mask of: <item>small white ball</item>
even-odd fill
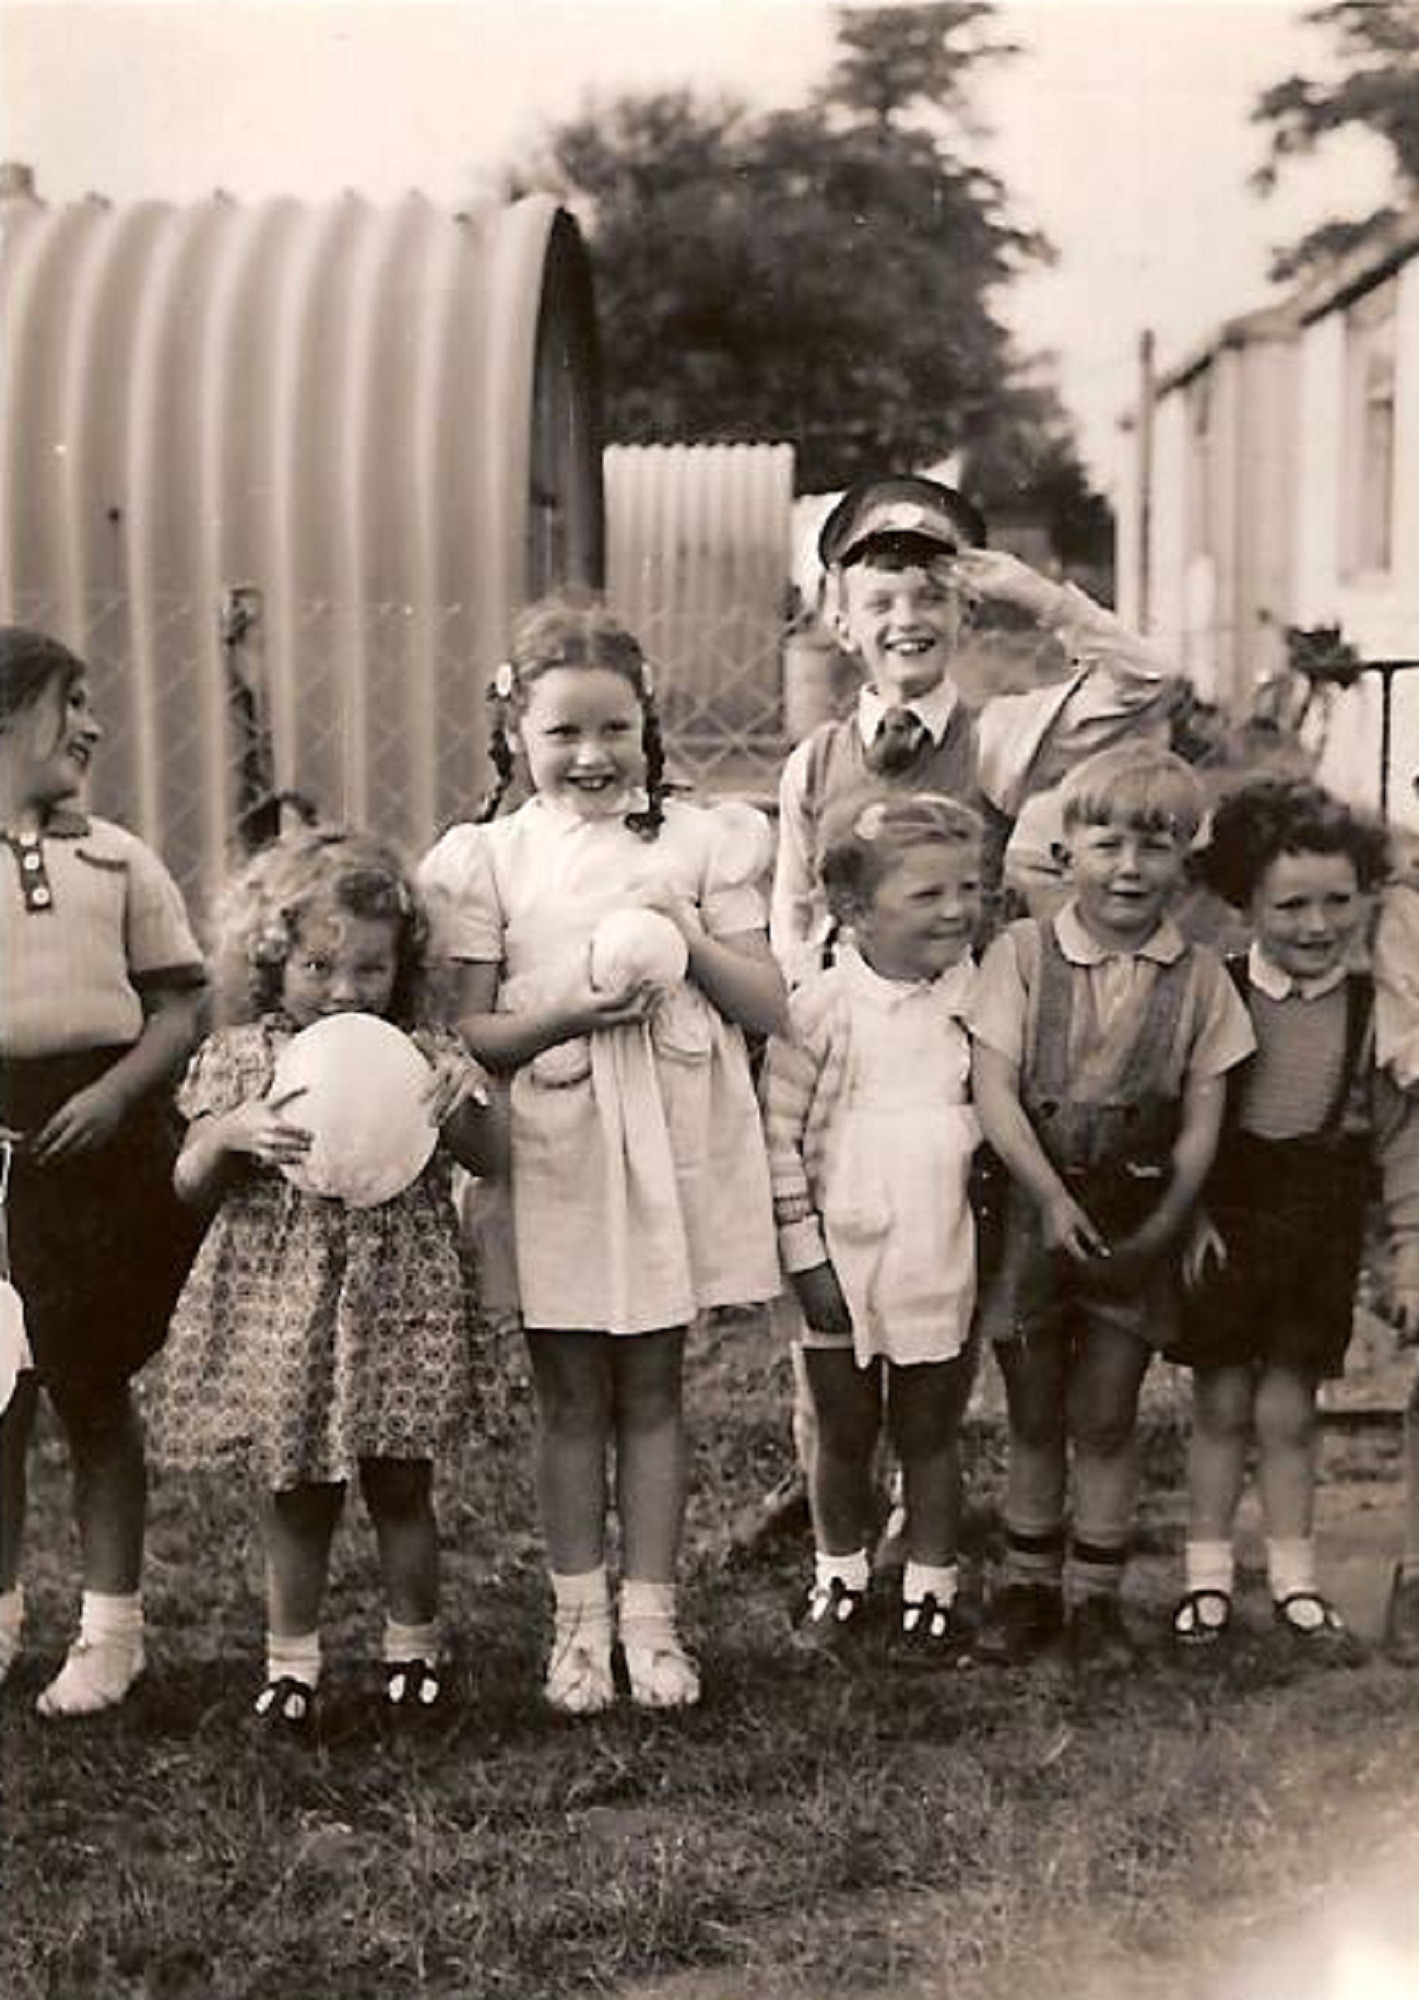
[[[610,912],[598,922],[591,941],[590,976],[593,987],[607,992],[645,982],[665,992],[684,979],[688,965],[688,948],[682,933],[670,918],[650,909],[626,908]]]

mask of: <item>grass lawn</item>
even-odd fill
[[[526,2000],[593,1994],[846,1996],[882,1989],[971,2000],[1075,2000],[1107,1989],[1123,1997],[1206,1994],[1228,1942],[1419,1828],[1419,1678],[1378,1664],[1335,1673],[1295,1667],[1259,1622],[1223,1669],[1182,1668],[1159,1650],[1128,1685],[1076,1686],[1062,1673],[848,1674],[788,1654],[783,1637],[806,1564],[800,1541],[736,1548],[731,1524],[787,1465],[787,1369],[760,1322],[718,1324],[697,1340],[689,1389],[697,1456],[686,1578],[687,1621],[706,1666],[706,1702],[691,1715],[562,1722],[539,1711],[536,1693],[544,1608],[528,1475],[529,1411],[511,1363],[493,1381],[491,1431],[443,1481],[446,1605],[458,1648],[455,1697],[435,1721],[408,1732],[386,1722],[375,1663],[380,1618],[367,1523],[354,1516],[340,1540],[327,1628],[323,1729],[313,1746],[272,1745],[253,1733],[246,1711],[261,1674],[260,1569],[249,1496],[225,1482],[156,1481],[148,1579],[149,1676],[121,1712],[89,1722],[41,1725],[30,1702],[62,1649],[75,1598],[60,1449],[48,1434],[35,1461],[30,1595],[32,1647],[4,1695],[4,1927],[0,1987],[10,2000],[397,2000],[412,1994]],[[1161,1390],[1150,1405],[1148,1484],[1132,1601],[1140,1631],[1155,1633],[1175,1583],[1181,1449],[1174,1401]],[[972,1580],[989,1551],[1002,1440],[989,1398],[972,1431]],[[1322,1506],[1395,1474],[1391,1442],[1347,1440]]]

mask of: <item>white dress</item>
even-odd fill
[[[553,1047],[518,1070],[511,1079],[511,1218],[505,1214],[505,1189],[481,1183],[473,1208],[488,1308],[517,1304],[526,1327],[633,1334],[688,1324],[702,1309],[771,1299],[780,1288],[765,1146],[743,1034],[686,981],[664,1000],[651,1021]],[[602,916],[633,901],[638,887],[663,884],[695,903],[708,933],[721,938],[765,926],[763,886],[773,841],[764,815],[739,804],[703,808],[669,800],[658,839],[646,842],[616,817],[584,819],[538,795],[504,820],[451,828],[420,869],[442,951],[453,960],[501,963],[498,1010],[512,1012],[542,1004],[582,976],[594,928]],[[512,1256],[498,1255],[510,1229]]]
[[[841,948],[835,973],[848,997],[851,1029],[845,1083],[826,1130],[820,1203],[824,1237],[853,1322],[855,1352],[860,1365],[879,1355],[898,1365],[952,1359],[966,1346],[975,1300],[975,1231],[968,1200],[968,1176],[981,1131],[969,1099],[970,1049],[961,1021],[973,984],[975,967],[965,962],[933,981],[912,984],[881,979],[851,947]]]

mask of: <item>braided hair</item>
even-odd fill
[[[481,823],[496,818],[514,778],[516,766],[510,722],[521,709],[528,689],[541,675],[558,668],[593,668],[617,674],[633,688],[642,712],[641,745],[645,763],[646,806],[627,813],[624,824],[648,842],[656,839],[664,819],[666,757],[662,726],[655,700],[651,670],[639,641],[596,597],[567,595],[547,597],[526,608],[516,623],[509,658],[501,664],[486,693],[491,713],[489,752],[496,779],[480,806],[476,819]]]

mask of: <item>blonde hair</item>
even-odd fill
[[[227,1024],[255,1019],[279,1007],[286,963],[300,937],[304,921],[317,912],[390,922],[396,934],[396,973],[387,1018],[404,1028],[418,1025],[432,1018],[433,1004],[429,973],[430,931],[427,913],[404,862],[393,849],[374,837],[342,826],[326,825],[293,830],[257,852],[229,881],[214,912],[214,984],[217,1019]]]
[[[1182,842],[1191,843],[1203,820],[1206,802],[1202,785],[1189,765],[1171,751],[1144,745],[1120,744],[1095,753],[1069,771],[1057,789],[1065,835],[1077,826],[1122,823],[1146,829],[1167,831]]]
[[[924,846],[945,846],[979,851],[985,833],[982,819],[973,809],[938,793],[885,794],[866,790],[834,802],[825,812],[818,844],[818,870],[830,911],[838,921],[844,921],[851,910],[869,904],[881,883],[906,854]]]

